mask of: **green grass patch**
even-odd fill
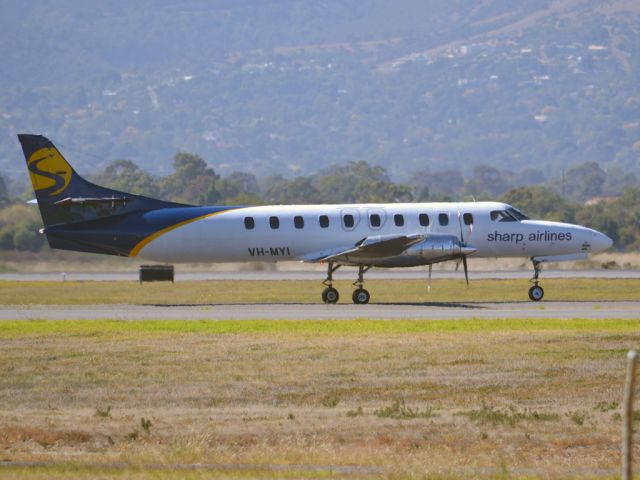
[[[213,334],[291,334],[314,335],[352,335],[426,333],[453,332],[546,331],[587,332],[629,332],[636,333],[640,331],[640,320],[622,319],[475,319],[449,320],[378,320],[365,318],[352,320],[151,320],[8,320],[0,323],[0,338],[13,338],[21,336],[71,335],[78,336],[96,336],[120,334],[165,334],[188,333]]]
[[[158,282],[141,285],[133,281],[97,282],[32,282],[0,281],[0,305],[15,305],[134,304],[138,305],[153,304],[205,305],[247,303],[320,303],[322,273],[318,273],[318,281],[189,281],[173,283]],[[460,279],[435,279],[431,293],[427,293],[426,280],[368,280],[366,286],[372,296],[372,303],[483,302],[528,301],[527,291],[530,285],[527,280],[473,280],[467,289],[462,274]],[[544,279],[542,283],[545,289],[545,301],[629,301],[640,300],[640,279],[599,279],[579,278],[575,279]],[[339,281],[334,284],[340,291],[343,303],[351,303],[350,294],[353,288],[350,281]]]

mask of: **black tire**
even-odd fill
[[[324,303],[334,304],[338,302],[339,298],[339,294],[337,290],[332,287],[328,287],[323,290],[323,291],[321,296]]]
[[[368,303],[370,299],[370,295],[368,291],[364,289],[360,288],[362,289],[358,289],[353,292],[352,297],[353,303],[358,304],[366,304]]]
[[[531,287],[528,292],[529,297],[532,301],[536,302],[541,300],[544,296],[544,291],[542,287],[536,285]]]

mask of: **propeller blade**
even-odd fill
[[[462,256],[462,261],[464,269],[465,278],[467,286],[468,288],[469,284],[468,269],[467,263],[467,259],[466,256]]]
[[[431,290],[431,286],[432,270],[432,264],[429,264],[428,275],[428,292],[432,291]]]

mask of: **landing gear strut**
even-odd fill
[[[334,304],[338,302],[339,298],[339,293],[332,285],[333,277],[332,279],[333,274],[341,265],[336,265],[334,266],[333,262],[329,262],[328,265],[327,275],[326,279],[322,282],[326,287],[323,291],[321,295],[322,301],[326,303]]]
[[[367,304],[370,299],[370,295],[368,291],[363,288],[364,279],[363,278],[364,274],[372,267],[367,265],[366,267],[361,265],[359,268],[358,277],[357,281],[352,284],[357,288],[353,291],[352,297],[353,303],[358,304]]]
[[[543,288],[538,285],[539,281],[539,275],[542,269],[541,262],[532,259],[532,262],[534,270],[534,276],[530,281],[534,285],[529,289],[528,293],[530,300],[534,301],[538,301],[542,300],[544,293]]]

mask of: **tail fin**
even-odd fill
[[[72,223],[127,213],[136,210],[149,210],[157,208],[185,206],[110,189],[93,184],[79,176],[50,140],[41,135],[19,134],[18,137],[23,150],[45,228],[51,226]]]

